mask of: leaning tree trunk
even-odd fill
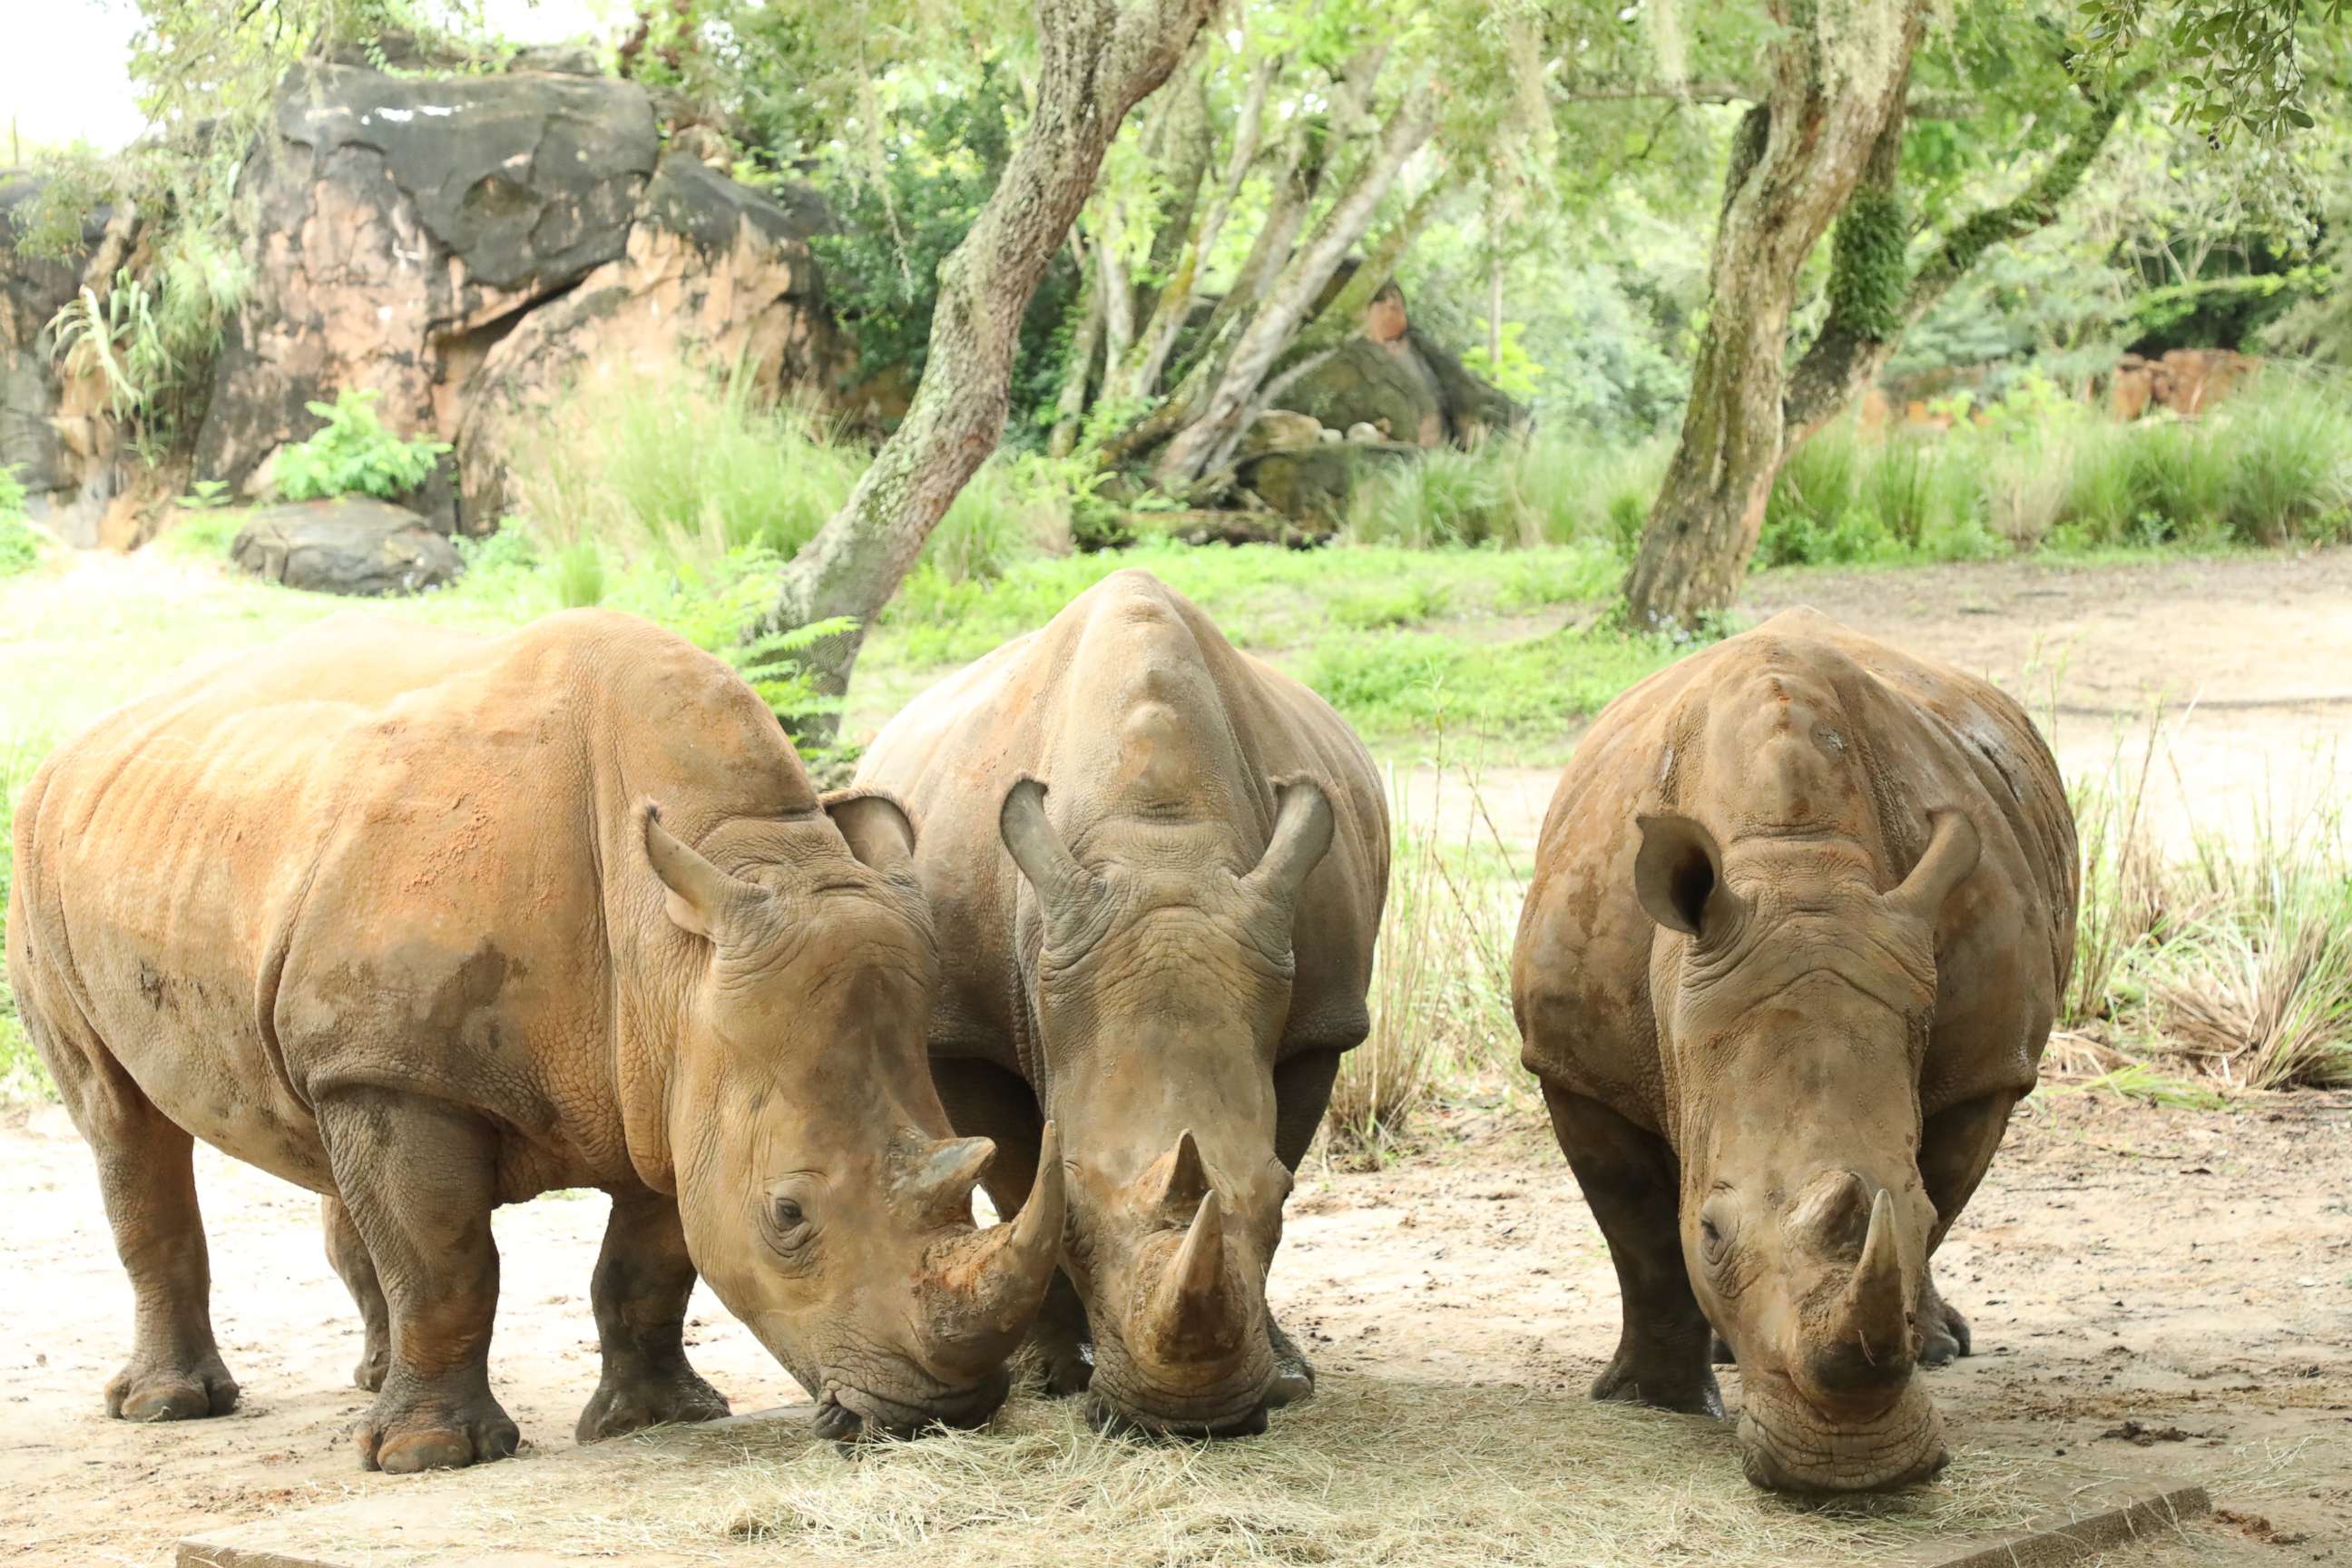
[[[856,626],[800,654],[803,668],[820,692],[845,694],[865,630],[890,597],[940,519],[1002,437],[1022,320],[1050,260],[1093,189],[1106,150],[1131,107],[1165,81],[1211,10],[1214,0],[1038,0],[1039,59],[1034,110],[1019,145],[970,232],[943,263],[926,369],[908,414],[837,511],[782,573],[767,626],[784,628],[847,616]]]
[[[1436,100],[1428,82],[1411,88],[1391,115],[1357,175],[1282,272],[1261,307],[1243,330],[1219,377],[1193,420],[1175,434],[1154,464],[1154,478],[1165,489],[1187,487],[1232,448],[1253,408],[1257,394],[1330,278],[1370,225],[1380,202],[1408,161],[1434,131]]]
[[[1701,339],[1683,432],[1643,536],[1625,589],[1633,625],[1681,627],[1729,605],[1753,552],[1783,443],[1784,341],[1800,268],[1858,183],[1881,132],[1898,107],[1925,11],[1924,0],[1773,0],[1769,9],[1780,28],[1767,56],[1770,74],[1764,100],[1750,110],[1736,136],[1710,266],[1708,319]]]

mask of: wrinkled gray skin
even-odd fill
[[[917,861],[939,924],[944,983],[929,1040],[934,1073],[958,1131],[992,1137],[1003,1152],[987,1184],[1004,1213],[1024,1201],[1041,1119],[1062,1128],[1069,1184],[1065,1274],[1037,1328],[1051,1389],[1088,1394],[1100,1424],[1185,1435],[1262,1432],[1267,1408],[1309,1393],[1312,1372],[1265,1311],[1264,1290],[1294,1172],[1323,1115],[1340,1054],[1364,1039],[1371,950],[1387,883],[1389,832],[1381,782],[1360,743],[1324,702],[1292,679],[1234,651],[1200,611],[1144,572],[1121,571],[1079,597],[1044,628],[1006,646],[915,701],[866,752],[859,784],[898,793],[925,826]]]
[[[209,1326],[209,1260],[191,1174],[194,1137],[323,1195],[330,1255],[362,1310],[369,1346],[355,1375],[377,1395],[355,1444],[363,1465],[395,1471],[458,1466],[512,1453],[519,1436],[487,1381],[499,1279],[489,1211],[556,1187],[601,1186],[614,1206],[592,1290],[604,1372],[578,1426],[583,1439],[727,1411],[685,1359],[680,1325],[698,1272],[820,1403],[819,1429],[834,1436],[985,1418],[1006,1392],[1003,1364],[1042,1301],[1059,1247],[1059,1191],[1045,1194],[1035,1223],[974,1232],[970,1197],[992,1149],[951,1137],[921,1056],[937,963],[903,810],[874,794],[818,797],[764,705],[719,661],[631,616],[581,612],[494,640],[346,617],[112,713],[43,764],[18,805],[6,962],[28,1029],[91,1150],[138,1310],[131,1360],[105,1391],[110,1413],[139,1421],[223,1415],[238,1398]]]
[[[1711,1324],[1741,1369],[1743,1462],[1758,1485],[1820,1492],[1882,1489],[1928,1475],[1946,1459],[1940,1421],[1915,1370],[1968,1352],[1968,1325],[1937,1293],[1927,1262],[1988,1168],[2014,1102],[2029,1091],[2073,960],[2076,868],[2074,828],[2053,759],[2021,707],[1993,687],[1796,611],[1688,658],[1618,699],[1580,742],[1546,817],[1515,954],[1513,984],[1526,1065],[1539,1077],[1559,1140],[1608,1239],[1623,1293],[1623,1335],[1594,1396],[1721,1415],[1709,1354]]]

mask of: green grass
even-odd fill
[[[1475,450],[1433,449],[1416,463],[1382,468],[1351,497],[1344,532],[1356,542],[1424,548],[1452,545],[1538,546],[1599,542],[1627,553],[1655,494],[1671,448],[1662,437],[1635,443],[1611,442],[1577,432],[1538,431],[1528,435],[1495,437]]]
[[[1599,630],[1566,629],[1505,642],[1481,643],[1438,632],[1406,631],[1328,637],[1303,655],[1296,671],[1370,739],[1422,743],[1435,736],[1473,737],[1551,755],[1563,749],[1570,729],[1633,684],[1662,668],[1683,651],[1665,640]]]

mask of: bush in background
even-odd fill
[[[427,438],[403,438],[386,428],[374,412],[377,391],[344,388],[331,405],[314,401],[305,405],[310,414],[325,421],[324,427],[308,440],[283,447],[274,460],[270,476],[276,492],[289,502],[359,493],[394,501],[414,491],[430,477],[440,458],[450,450],[449,444]]]
[[[41,541],[26,518],[26,494],[12,465],[0,465],[0,578],[30,570],[38,562]]]

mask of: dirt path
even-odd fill
[[[2037,1097],[1939,1265],[1951,1296],[1975,1321],[1979,1355],[1936,1378],[1955,1441],[2020,1458],[2095,1447],[2105,1460],[2123,1423],[2186,1435],[2148,1447],[2147,1468],[2211,1481],[2220,1504],[2295,1545],[2255,1545],[2252,1522],[2201,1533],[2179,1562],[2282,1563],[2352,1557],[2352,1097],[2304,1095],[2232,1115],[2163,1110],[2063,1092]],[[106,1419],[98,1393],[128,1345],[130,1296],[113,1258],[85,1150],[52,1110],[0,1135],[0,1181],[13,1198],[9,1246],[0,1255],[0,1298],[13,1306],[3,1368],[10,1417],[0,1428],[0,1557],[30,1563],[161,1563],[189,1527],[401,1484],[360,1472],[344,1435],[364,1400],[345,1380],[361,1342],[350,1303],[320,1253],[313,1199],[214,1155],[199,1162],[214,1256],[215,1323],[246,1400],[228,1419],[142,1427]],[[1599,1236],[1562,1163],[1529,1119],[1455,1118],[1422,1158],[1381,1173],[1311,1172],[1302,1180],[1273,1284],[1276,1309],[1328,1367],[1581,1389],[1604,1360],[1617,1335],[1616,1285]],[[605,1206],[595,1197],[546,1200],[499,1214],[504,1286],[493,1382],[536,1453],[561,1447],[596,1374],[585,1292]],[[703,1296],[693,1311],[698,1364],[745,1410],[789,1403],[798,1393],[737,1324]]]
[[[2151,826],[2173,854],[2186,854],[2195,835],[2219,833],[2241,841],[2331,808],[2352,791],[2352,549],[2305,553],[2061,566],[2032,560],[1916,568],[1766,573],[1752,580],[1740,609],[1750,625],[1781,610],[1807,605],[1872,635],[1988,678],[2025,702],[2047,734],[2069,782],[2141,769],[2151,711],[2165,712],[2146,796]],[[1417,821],[1440,824],[1449,842],[1487,837],[1487,820],[1515,854],[1532,849],[1559,769],[1487,763],[1471,774],[1412,766],[1411,807]]]

